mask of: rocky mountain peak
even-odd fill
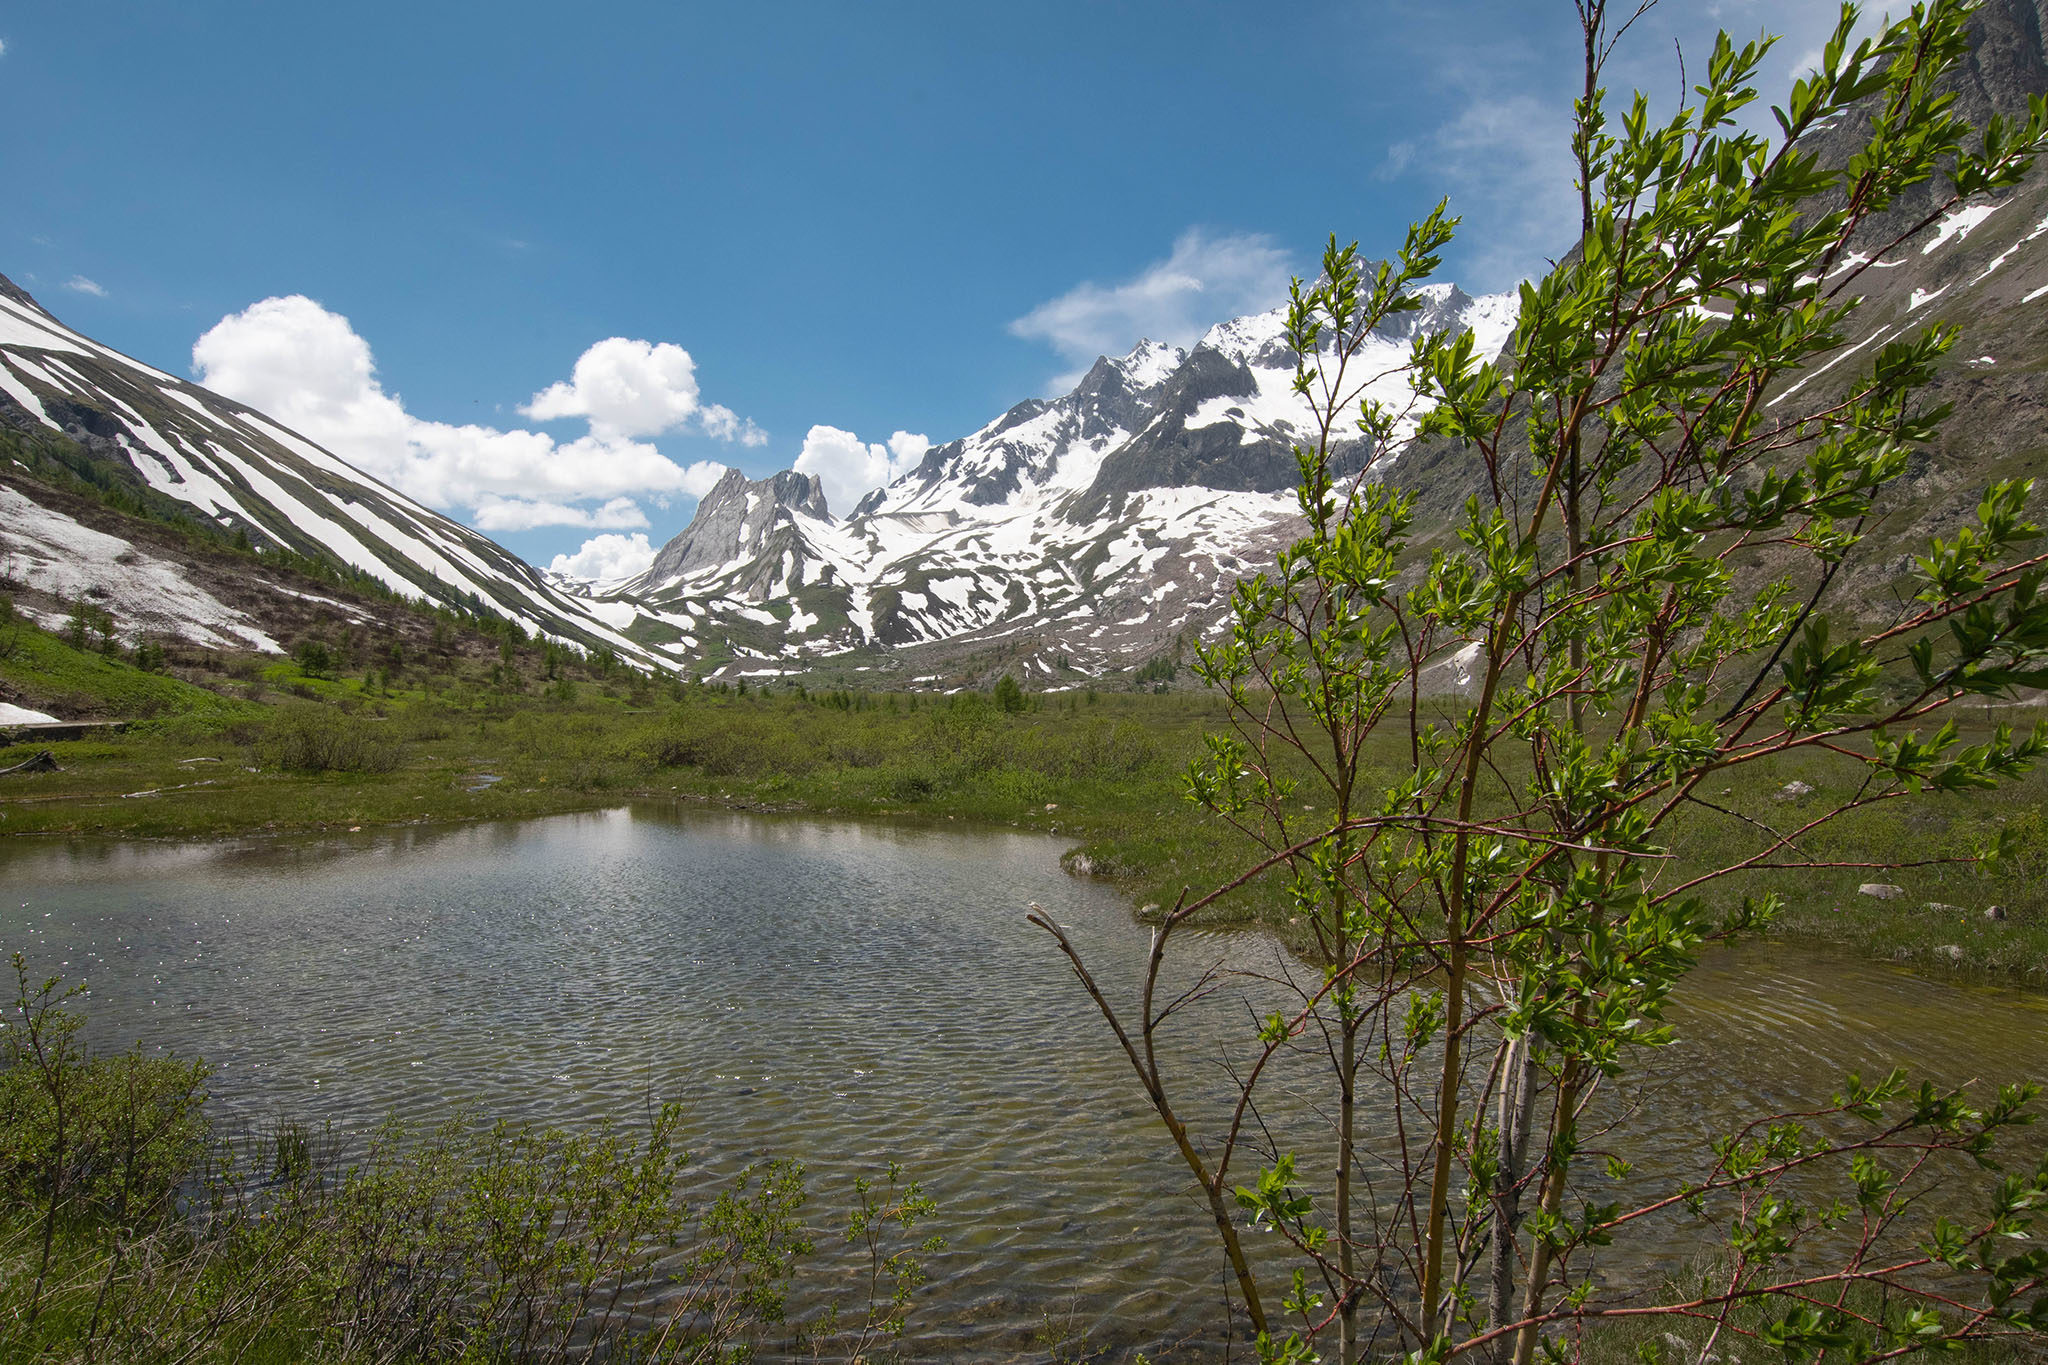
[[[818,476],[785,469],[755,481],[736,468],[728,468],[711,490],[704,495],[688,527],[664,546],[647,572],[626,585],[625,591],[639,593],[655,591],[700,570],[724,567],[759,555],[776,531],[802,517],[827,525],[833,520]]]
[[[40,312],[45,312],[37,301],[25,290],[21,288],[5,275],[0,273],[0,297],[4,297]]]
[[[1070,391],[1053,399],[1027,398],[975,433],[930,449],[916,468],[891,485],[870,493],[854,508],[849,522],[879,514],[1009,507],[1018,497],[1037,498],[1085,487],[1101,457],[1150,422],[1188,357],[1179,347],[1145,339],[1123,357],[1100,356]]]
[[[1185,349],[1168,343],[1141,338],[1132,351],[1116,362],[1134,388],[1143,390],[1163,382],[1186,358]]]
[[[1242,365],[1263,369],[1294,368],[1294,353],[1285,340],[1286,308],[1280,307],[1260,313],[1247,315],[1216,324],[1200,339],[1195,349],[1221,355]]]
[[[815,475],[789,470],[780,471],[756,481],[750,481],[738,470],[729,468],[700,505],[700,514],[706,508],[716,509],[720,503],[745,500],[752,504],[756,499],[769,508],[829,520],[831,515],[820,479]]]

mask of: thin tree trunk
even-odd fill
[[[1352,1292],[1356,1281],[1352,1210],[1355,1118],[1356,1110],[1356,1022],[1350,1017],[1350,1007],[1340,1002],[1341,1017],[1339,1143],[1336,1194],[1340,1278],[1343,1294],[1339,1307],[1339,1360],[1342,1365],[1352,1365],[1358,1359],[1357,1318],[1359,1296]]]
[[[1533,1319],[1541,1312],[1551,1268],[1551,1249],[1548,1241],[1538,1238],[1533,1246],[1521,1315],[1525,1319]],[[1569,1166],[1554,1153],[1547,1157],[1541,1209],[1554,1218],[1561,1208]],[[1576,1064],[1568,1066],[1559,1085],[1552,1133],[1561,1132],[1571,1121],[1578,1102],[1578,1076]],[[1539,1334],[1537,1324],[1530,1322],[1516,1333],[1513,1365],[1531,1365]]]
[[[1502,1124],[1501,1194],[1496,1201],[1489,1322],[1496,1327],[1508,1322],[1513,1299],[1517,1227],[1520,1221],[1521,1183],[1535,1100],[1535,1037],[1530,1033],[1521,1040],[1521,1065],[1516,1070],[1512,1111],[1502,1108],[1513,1125],[1512,1142],[1506,1121]],[[1568,594],[1576,600],[1583,586],[1581,557],[1584,546],[1581,462],[1583,429],[1574,423],[1568,442],[1568,473],[1563,491]],[[1589,106],[1597,96],[1600,36],[1604,26],[1605,0],[1597,0],[1581,10],[1584,51],[1583,98]],[[1491,1354],[1498,1365],[1527,1365],[1537,1337],[1534,1328],[1529,1328],[1498,1341]],[[1532,1315],[1549,1273],[1549,1243],[1539,1242],[1532,1250],[1523,1316]],[[1590,165],[1583,150],[1580,155],[1581,241],[1590,235],[1593,225],[1593,194]],[[1553,1215],[1561,1202],[1564,1172],[1547,1159],[1541,1207]],[[1568,720],[1573,732],[1584,735],[1586,698],[1576,691],[1568,700]],[[1585,669],[1585,642],[1576,632],[1568,642],[1569,663],[1575,677]],[[1559,1095],[1560,1117],[1569,1117],[1569,1078]]]
[[[1533,1034],[1525,1034],[1511,1045],[1515,1054],[1507,1069],[1499,1104],[1499,1158],[1493,1201],[1493,1228],[1489,1273],[1488,1323],[1496,1328],[1512,1319],[1517,1246],[1516,1235],[1521,1218],[1521,1191],[1535,1090],[1535,1050]],[[1513,1350],[1513,1337],[1502,1337],[1491,1352],[1498,1365],[1506,1365]]]
[[[1444,1291],[1443,1267],[1447,1234],[1449,1191],[1463,1061],[1465,995],[1468,970],[1466,881],[1471,839],[1469,825],[1485,750],[1484,737],[1500,682],[1504,651],[1503,636],[1507,614],[1497,617],[1488,641],[1487,666],[1478,701],[1471,714],[1457,809],[1458,828],[1449,872],[1445,931],[1448,942],[1445,993],[1444,1048],[1433,1137],[1434,1163],[1426,1204],[1421,1300],[1417,1317],[1425,1339],[1417,1345],[1425,1349],[1440,1331],[1440,1314]],[[1540,530],[1540,510],[1532,534]]]

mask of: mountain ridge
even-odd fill
[[[253,549],[271,548],[361,574],[401,597],[513,620],[531,634],[620,653],[648,667],[658,659],[615,627],[620,613],[564,592],[503,547],[355,468],[322,447],[252,408],[134,359],[70,329],[10,279],[0,274],[0,424],[22,434],[45,432],[70,441],[97,475],[185,508],[193,520],[245,538]],[[74,577],[58,552],[31,546],[29,513],[18,506],[0,520],[0,547],[14,559],[14,577],[32,589],[68,585]],[[142,594],[112,603],[125,636],[145,629],[206,639],[219,622],[183,618]],[[56,526],[67,520],[17,480],[11,491]],[[258,649],[280,647],[260,629],[245,638]]]
[[[851,681],[969,685],[1004,669],[1041,688],[1078,686],[1162,659],[1173,662],[1221,628],[1232,587],[1299,534],[1292,444],[1307,432],[1281,308],[1218,322],[1187,346],[1145,339],[1123,356],[1100,356],[1066,393],[1017,402],[975,431],[928,449],[913,467],[836,516],[815,476],[787,469],[756,479],[730,469],[644,571],[618,583],[558,583],[479,535],[395,492],[261,414],[83,338],[0,275],[0,426],[60,435],[149,498],[168,499],[209,524],[371,577],[390,591],[507,616],[532,630],[657,666],[723,679],[819,675]],[[1940,203],[1938,184],[1899,202],[1870,229],[1854,286],[1864,299],[1853,337],[1807,383],[1930,318],[1957,321],[1965,337],[1933,385],[1958,411],[1936,445],[1916,456],[1855,568],[1859,599],[1879,609],[1911,547],[1965,517],[1982,481],[2039,471],[2048,460],[2048,354],[2048,175],[2038,171],[2010,195],[1960,207],[1920,238],[1870,260],[1870,252]],[[1372,395],[1405,412],[1388,448],[1340,447],[1338,467],[1416,490],[1418,551],[1445,535],[1482,475],[1466,451],[1413,437],[1420,412],[1400,368],[1417,331],[1470,326],[1483,353],[1497,353],[1513,333],[1516,295],[1473,296],[1445,282],[1421,290],[1422,309],[1391,320],[1356,361]],[[1978,47],[1953,84],[1966,117],[2016,113],[2048,87],[2048,0],[1990,0],[1976,18]],[[240,629],[222,610],[191,606],[186,625],[223,641]],[[1827,135],[1828,155],[1845,155],[1856,139],[1851,119]],[[0,552],[10,533],[35,513],[0,506]],[[66,552],[47,545],[10,552],[50,567]],[[262,649],[279,643],[253,616],[242,641]]]

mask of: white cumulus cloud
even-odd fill
[[[1133,277],[1118,284],[1083,283],[1008,324],[1010,332],[1020,337],[1047,342],[1064,360],[1084,365],[1100,355],[1125,355],[1141,338],[1188,346],[1213,324],[1272,307],[1285,300],[1293,273],[1289,257],[1262,233],[1211,237],[1198,228],[1182,233],[1167,258],[1153,263]]]
[[[629,535],[603,534],[586,540],[574,554],[559,554],[552,559],[548,567],[551,572],[560,576],[598,582],[609,582],[639,574],[651,566],[657,552],[644,532]]]
[[[473,522],[480,529],[491,532],[528,530],[546,526],[601,528],[645,528],[651,524],[635,500],[618,496],[595,508],[577,507],[558,502],[487,496],[474,509]]]
[[[768,435],[751,419],[740,418],[729,408],[719,404],[708,404],[700,412],[699,419],[706,434],[725,441],[738,441],[742,446],[757,447],[768,443]]]
[[[694,361],[687,351],[673,344],[613,337],[594,343],[576,361],[570,381],[558,382],[534,396],[520,412],[538,421],[577,417],[587,418],[595,435],[625,437],[654,435],[680,428],[700,407]]]
[[[604,420],[592,415],[590,433],[565,442],[541,431],[425,421],[407,413],[401,397],[383,390],[369,345],[345,318],[303,295],[268,298],[227,317],[199,338],[193,349],[193,373],[207,387],[255,407],[400,490],[433,506],[475,508],[479,525],[496,531],[560,524],[610,528],[647,525],[632,496],[703,495],[725,468],[713,460],[681,465],[650,444],[632,439],[658,400],[628,395],[617,386],[619,347],[587,369],[580,359],[574,381],[554,388],[595,398]],[[679,373],[663,347],[629,341],[630,359],[645,354],[655,375]],[[664,345],[684,360],[680,372],[695,389],[686,352]]]
[[[539,422],[582,417],[598,437],[625,439],[679,431],[692,424],[714,438],[749,446],[765,445],[767,433],[723,404],[703,404],[692,356],[680,346],[612,336],[592,345],[577,359],[570,380],[559,382],[534,395],[519,412]]]
[[[932,445],[925,435],[898,430],[884,443],[866,443],[853,433],[826,425],[813,425],[793,466],[797,472],[817,475],[822,484],[829,509],[836,515],[844,517],[867,492],[895,479],[912,468]]]
[[[701,460],[693,462],[685,468],[681,491],[689,497],[700,499],[714,487],[727,471],[728,466],[717,461]],[[656,498],[657,503],[665,509],[668,505],[666,497]]]
[[[72,291],[100,298],[107,297],[108,291],[101,285],[87,277],[75,275],[64,283],[63,287]]]

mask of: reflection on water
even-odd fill
[[[939,1202],[948,1244],[919,1312],[919,1355],[1003,1357],[1027,1349],[1048,1318],[1093,1329],[1095,1343],[1156,1347],[1220,1331],[1220,1269],[1199,1210],[1125,1067],[1048,940],[1022,918],[1033,900],[1055,913],[1111,982],[1134,982],[1146,940],[1113,893],[1062,875],[1049,839],[704,814],[651,805],[533,821],[218,844],[0,843],[0,940],[29,952],[33,970],[87,979],[93,1035],[111,1045],[139,1038],[214,1061],[216,1103],[229,1125],[286,1112],[360,1129],[384,1114],[436,1118],[456,1106],[562,1124],[635,1116],[665,1099],[682,1101],[692,1142],[718,1171],[769,1153],[806,1160],[822,1210],[849,1176],[899,1158]],[[1686,1101],[1646,1106],[1646,1137],[1689,1142],[1734,1113],[1824,1097],[1845,1070],[1910,1061],[1952,1079],[2018,1077],[2048,1054],[2048,1009],[2034,996],[1928,982],[1882,966],[1771,949],[1715,957],[1687,985],[1681,1046],[1661,1059],[1664,1093]],[[1249,1035],[1244,1004],[1223,997],[1191,1022],[1190,1048],[1206,1056]],[[1203,943],[1241,966],[1277,966],[1277,949],[1253,935]]]

